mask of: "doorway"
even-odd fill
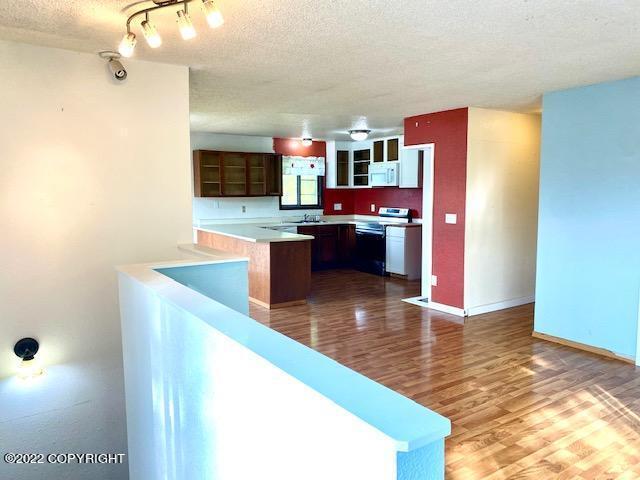
[[[420,297],[408,299],[407,302],[426,307],[431,298],[432,272],[432,264],[433,226],[434,164],[435,144],[421,144],[402,147],[405,149],[418,150],[422,161],[422,170],[421,168],[423,194],[422,203],[422,260],[421,283],[421,293]]]

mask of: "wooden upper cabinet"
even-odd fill
[[[399,161],[399,139],[397,138],[387,139],[387,161]]]
[[[281,195],[281,155],[259,153],[227,152],[200,150],[196,150],[193,155],[194,169],[194,196],[199,197],[220,197],[228,196],[233,197],[254,196]]]
[[[222,194],[225,196],[248,196],[247,179],[248,175],[247,162],[247,158],[244,153],[230,152],[224,152],[222,155],[223,159],[222,178]]]
[[[247,155],[248,177],[249,178],[248,185],[248,194],[251,196],[266,196],[267,192],[266,171],[266,167],[267,163],[265,154],[253,153]]]
[[[197,197],[213,197],[221,195],[221,174],[222,156],[220,152],[194,151],[194,155],[193,159],[194,165],[194,195]]]
[[[282,196],[282,155],[276,154],[265,154],[266,174],[266,193],[270,196]]]

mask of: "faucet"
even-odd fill
[[[310,222],[310,214],[309,216],[306,212],[303,216],[303,222]]]

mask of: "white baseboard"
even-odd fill
[[[427,308],[454,315],[462,317],[466,316],[464,309],[459,308],[437,303],[426,300],[421,296],[404,299],[402,301],[425,308]]]
[[[467,314],[470,316],[474,315],[478,315],[488,313],[499,310],[510,308],[527,304],[535,302],[535,298],[532,294],[532,296],[523,297],[490,304],[467,308]]]
[[[468,314],[464,309],[447,305],[434,302],[429,302],[428,308],[446,313],[447,313],[462,317],[466,317]]]

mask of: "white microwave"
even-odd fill
[[[374,187],[379,186],[399,186],[399,166],[398,162],[381,162],[379,163],[371,163],[369,166],[369,185]]]

